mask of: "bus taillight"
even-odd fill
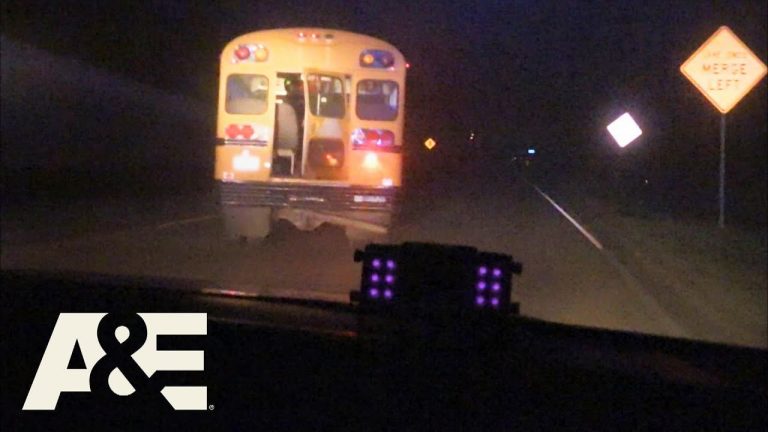
[[[241,129],[238,125],[232,124],[231,124],[226,128],[225,132],[228,138],[233,139],[237,138],[241,133]]]
[[[394,149],[395,139],[394,134],[392,131],[380,129],[367,129],[359,128],[354,130],[351,136],[351,139],[354,149],[380,150],[385,151]]]
[[[386,130],[380,130],[379,136],[379,140],[378,145],[389,147],[394,146],[394,140],[395,142],[394,134],[393,132]]]
[[[229,124],[225,130],[226,140],[229,141],[233,140],[240,141],[254,141],[265,145],[268,137],[268,128],[257,124],[244,124],[240,125],[236,124]]]

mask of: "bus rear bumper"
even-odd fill
[[[396,209],[399,196],[399,187],[339,186],[319,185],[296,183],[285,184],[281,183],[259,182],[240,183],[234,182],[220,182],[218,186],[220,204],[226,206],[251,206],[276,208],[289,207],[322,211],[369,211],[392,212]]]
[[[399,197],[399,188],[339,185],[322,185],[298,183],[251,182],[249,183],[219,182],[219,203],[223,208],[241,207],[252,207],[271,208],[275,219],[284,219],[289,221],[300,229],[307,230],[316,228],[320,223],[329,223],[375,233],[386,233],[391,223],[391,215],[396,211]]]

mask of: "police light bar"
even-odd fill
[[[360,290],[351,292],[350,297],[353,303],[358,303],[361,308],[377,310],[410,310],[420,313],[437,313],[457,311],[474,311],[488,313],[504,313],[517,312],[517,305],[511,302],[512,275],[522,273],[522,264],[515,262],[511,256],[495,253],[481,252],[471,247],[408,242],[401,245],[370,244],[363,250],[355,250],[354,261],[362,263]]]

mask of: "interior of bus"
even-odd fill
[[[273,142],[274,146],[272,165],[272,176],[286,177],[301,176],[302,167],[305,108],[304,82],[301,78],[301,74],[293,73],[278,73],[279,90],[276,100],[276,112]]]
[[[345,154],[343,121],[348,103],[348,97],[341,79],[337,77],[319,74],[278,73],[278,92],[276,96],[276,111],[273,145],[272,177],[298,177],[308,179],[344,179],[344,158]],[[310,121],[314,123],[310,134],[304,133]],[[305,109],[308,103],[310,112]]]

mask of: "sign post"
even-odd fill
[[[725,225],[725,150],[726,114],[766,75],[767,67],[727,26],[722,26],[680,67],[681,71],[721,113],[720,150],[719,207],[719,216],[718,223],[722,229]]]
[[[725,224],[725,147],[726,125],[726,115],[722,113],[721,117],[720,144],[719,185],[719,213],[718,224],[720,228],[724,228]]]

